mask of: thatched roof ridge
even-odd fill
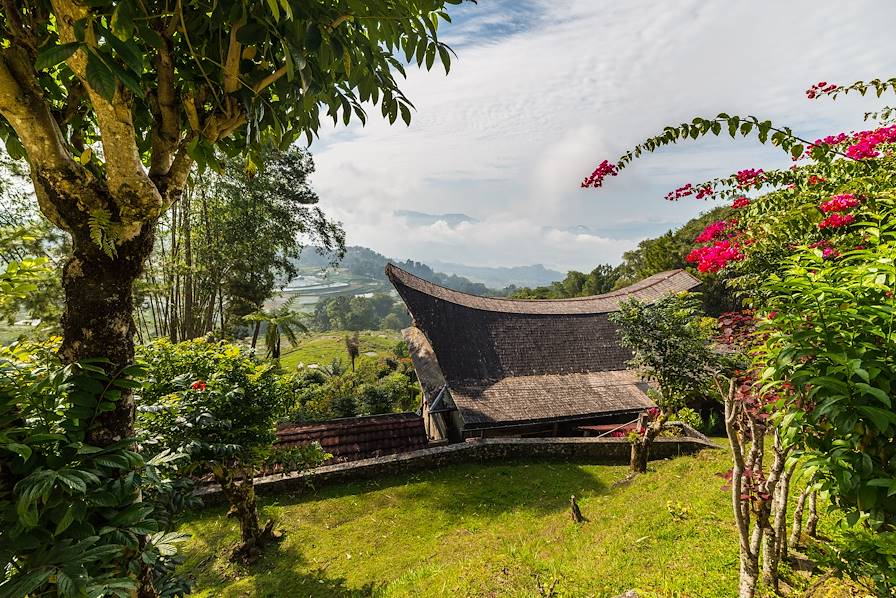
[[[699,285],[700,281],[689,273],[681,269],[668,271],[656,274],[627,287],[601,295],[555,300],[526,300],[478,296],[457,291],[432,283],[416,276],[390,263],[386,267],[386,274],[396,288],[407,287],[437,299],[472,309],[505,313],[531,314],[535,315],[596,314],[613,312],[618,310],[620,303],[632,299],[647,303],[651,303],[668,294],[690,290]]]

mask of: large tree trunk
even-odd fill
[[[73,234],[73,253],[63,269],[63,286],[65,294],[65,308],[62,318],[63,339],[60,354],[64,362],[69,363],[91,358],[102,358],[108,361],[109,375],[116,375],[126,366],[133,362],[136,326],[134,319],[133,283],[142,273],[145,260],[151,251],[154,237],[154,223],[147,222],[136,237],[118,246],[115,257],[108,256],[90,237],[86,230],[76,230]],[[104,446],[133,435],[134,403],[130,393],[123,393],[115,409],[98,414],[86,441],[97,446]]]

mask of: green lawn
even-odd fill
[[[294,349],[285,349],[281,359],[281,367],[287,371],[294,369],[298,363],[328,365],[336,358],[340,358],[346,367],[350,364],[344,341],[346,335],[351,335],[353,332],[331,331],[300,337],[298,347]],[[396,345],[401,339],[400,333],[396,331],[366,331],[359,333],[361,355],[370,352],[380,355],[391,355]]]
[[[15,341],[22,335],[34,330],[31,326],[18,326],[2,324],[0,327],[0,345],[10,344]]]
[[[722,480],[714,474],[729,469],[728,451],[718,450],[652,464],[652,472],[623,487],[611,487],[628,472],[626,467],[561,463],[469,464],[368,482],[325,488],[299,496],[263,498],[263,515],[276,518],[287,534],[283,542],[270,548],[265,560],[249,567],[231,565],[225,556],[238,537],[236,523],[224,516],[224,508],[205,509],[184,524],[183,529],[195,535],[187,548],[186,572],[197,580],[199,596],[300,596],[333,597],[361,596],[528,597],[551,594],[556,597],[614,596],[629,588],[639,588],[649,596],[726,597],[736,595],[737,549],[728,493],[721,490]],[[591,521],[577,526],[570,519],[569,497],[578,496],[583,514]]]

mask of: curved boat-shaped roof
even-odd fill
[[[400,292],[400,287],[407,287],[434,298],[472,309],[504,313],[552,315],[597,314],[613,312],[618,310],[620,303],[632,299],[650,304],[665,295],[689,290],[700,284],[699,280],[684,270],[672,270],[653,275],[634,284],[602,295],[554,300],[545,300],[533,299],[525,300],[479,296],[453,290],[430,282],[416,276],[390,263],[386,267],[386,274]]]
[[[421,384],[429,395],[447,385],[467,429],[591,417],[602,414],[635,413],[651,405],[636,373],[628,369],[631,352],[620,344],[617,331],[609,316],[624,300],[635,299],[649,304],[668,294],[689,290],[700,282],[682,269],[661,273],[620,290],[597,296],[563,300],[517,300],[483,297],[454,291],[426,281],[390,264],[385,271],[413,316],[414,326],[404,332]]]

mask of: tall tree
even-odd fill
[[[261,308],[280,286],[295,276],[297,260],[305,243],[336,257],[342,254],[345,237],[340,225],[329,220],[316,205],[318,198],[307,181],[314,169],[309,152],[296,148],[285,151],[272,150],[265,153],[263,162],[249,174],[243,160],[227,159],[223,173],[194,173],[182,199],[160,222],[156,247],[139,287],[145,296],[141,304],[148,307],[147,329],[151,318],[153,335],[168,336],[174,341],[198,337],[217,328],[232,330],[242,322],[242,317]]]
[[[14,157],[26,157],[41,210],[47,218],[72,236],[72,253],[64,269],[65,306],[61,355],[68,362],[102,355],[115,370],[132,361],[134,352],[133,286],[153,248],[156,221],[182,196],[192,166],[219,168],[216,152],[253,155],[266,142],[284,148],[304,134],[310,143],[324,114],[348,124],[353,115],[364,121],[363,101],[378,104],[385,117],[410,121],[411,104],[398,87],[394,73],[404,73],[404,65],[397,55],[402,49],[407,60],[431,68],[438,57],[448,70],[450,50],[436,38],[438,20],[449,18],[442,8],[462,0],[383,0],[292,3],[284,0],[267,2],[135,0],[64,1],[60,0],[4,0],[0,25],[0,138]],[[101,413],[87,441],[104,446],[131,434],[134,411],[132,395],[124,393],[114,409]]]

